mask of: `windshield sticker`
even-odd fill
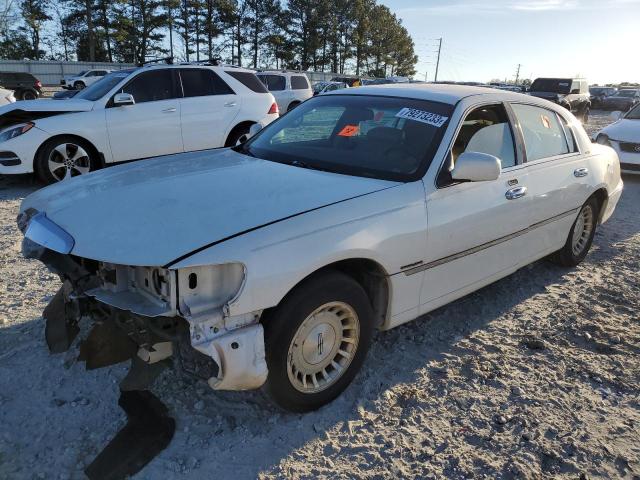
[[[544,127],[548,129],[552,128],[551,127],[551,123],[549,117],[545,115],[541,115],[541,121]]]
[[[449,118],[437,114],[415,109],[405,107],[398,112],[394,117],[402,118],[432,125],[438,127],[442,127]]]
[[[357,135],[359,131],[359,126],[357,125],[346,125],[338,134],[338,136],[347,137],[351,137]]]

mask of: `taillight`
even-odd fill
[[[274,102],[271,106],[268,112],[268,114],[279,114],[279,110],[278,106],[276,102]]]
[[[35,85],[37,88],[41,88],[42,86],[41,81],[37,80],[39,81],[36,81]]]

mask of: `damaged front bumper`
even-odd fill
[[[66,352],[80,331],[80,321],[93,320],[93,328],[80,345],[80,359],[85,361],[88,369],[99,368],[131,359],[131,370],[120,386],[124,390],[146,389],[166,366],[173,364],[184,371],[207,381],[211,388],[221,390],[243,390],[259,388],[267,379],[263,328],[260,323],[261,311],[230,317],[225,305],[240,292],[244,279],[244,267],[235,264],[207,267],[197,267],[181,271],[158,268],[116,265],[72,256],[67,244],[51,245],[56,251],[35,242],[27,235],[22,243],[25,257],[39,259],[63,280],[63,286],[43,312],[46,323],[46,338],[51,353]],[[58,240],[66,238],[46,221],[39,221],[53,231]]]

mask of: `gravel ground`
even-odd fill
[[[613,218],[597,231],[593,250],[581,266],[567,270],[542,260],[496,283],[402,327],[379,334],[362,371],[353,385],[333,404],[307,415],[286,414],[275,409],[258,393],[221,393],[167,371],[153,389],[177,420],[177,430],[171,445],[135,477],[140,479],[285,478],[613,478],[640,479],[640,326],[638,315],[640,304],[640,181],[627,176],[624,194]],[[83,478],[82,470],[125,423],[124,413],[117,407],[118,383],[127,371],[123,365],[87,372],[76,360],[77,348],[63,355],[49,356],[44,340],[41,312],[60,284],[37,262],[20,258],[20,236],[14,221],[21,199],[37,188],[29,176],[0,179],[0,478]],[[593,115],[590,130],[608,122],[606,115]]]

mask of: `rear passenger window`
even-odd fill
[[[246,87],[255,92],[260,93],[268,93],[268,91],[264,84],[260,81],[254,73],[241,71],[225,70],[225,73],[229,75],[233,78],[241,83]]]
[[[233,90],[214,72],[208,69],[181,69],[180,73],[184,95],[185,98],[216,95],[234,94]]]
[[[541,159],[570,153],[570,151],[565,131],[558,118],[555,112],[539,107],[529,105],[513,104],[512,107],[518,119],[522,129],[527,156],[527,161],[533,161]]]
[[[291,85],[292,89],[296,90],[299,89],[301,90],[310,88],[307,80],[305,76],[295,75],[291,77]]]
[[[281,75],[272,75],[264,74],[258,76],[261,81],[266,85],[269,91],[282,91],[286,89],[286,78]]]

